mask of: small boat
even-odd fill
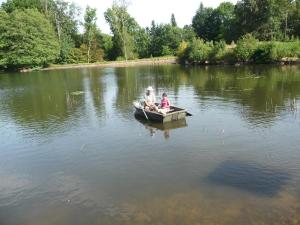
[[[170,107],[170,111],[168,113],[164,114],[154,111],[150,111],[144,110],[140,103],[135,102],[134,105],[135,111],[135,115],[139,117],[143,118],[150,121],[164,123],[168,122],[177,121],[183,119],[188,115],[191,115],[184,109],[173,106]]]

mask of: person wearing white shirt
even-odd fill
[[[156,110],[157,108],[157,106],[155,104],[156,101],[155,96],[154,89],[150,86],[146,89],[146,93],[144,97],[144,106],[146,110]]]

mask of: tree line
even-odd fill
[[[104,16],[111,29],[111,34],[104,34],[97,25],[97,9],[87,6],[84,12],[84,20],[80,21],[81,10],[74,4],[64,0],[8,0],[1,5],[0,12],[0,69],[13,69],[46,66],[52,63],[60,64],[69,63],[90,63],[113,60],[127,60],[141,58],[155,57],[178,54],[182,60],[190,59],[192,61],[198,58],[205,59],[210,58],[204,54],[215,55],[227,44],[234,42],[240,43],[248,38],[263,41],[290,41],[300,37],[300,0],[240,0],[235,5],[229,2],[223,2],[216,8],[206,7],[201,3],[194,16],[191,24],[182,28],[178,26],[174,14],[172,14],[169,23],[161,24],[152,21],[150,27],[141,27],[138,23],[128,12],[128,3],[124,0],[115,1],[111,7],[106,10]]]

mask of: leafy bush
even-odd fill
[[[300,42],[298,41],[294,41],[292,42],[261,42],[258,46],[253,55],[252,58],[255,63],[267,63],[275,61],[279,61],[283,59],[284,58],[299,58],[300,56]]]
[[[170,47],[166,45],[162,46],[162,56],[164,56],[173,55],[173,53]]]
[[[280,60],[287,57],[292,58],[300,58],[300,41],[298,40],[294,41],[288,42],[274,42],[274,47],[272,53],[274,61],[275,60]]]
[[[209,56],[212,49],[212,45],[210,43],[206,43],[201,39],[194,39],[189,45],[187,49],[187,60],[191,63],[203,63],[209,59]]]
[[[182,41],[179,46],[177,50],[177,53],[176,54],[178,58],[180,63],[184,63],[187,58],[186,57],[186,51],[188,47],[188,43],[184,41]]]
[[[11,69],[16,69],[20,68],[45,66],[53,62],[59,54],[59,43],[53,27],[43,14],[42,14],[35,9],[26,9],[24,10],[16,10],[9,14],[8,14],[0,10],[0,67]]]
[[[247,34],[243,36],[237,42],[236,48],[234,49],[234,53],[237,60],[240,61],[246,62],[250,60],[258,46],[259,42],[258,40],[254,38],[251,34]]]
[[[67,63],[75,64],[80,63],[85,63],[87,60],[87,55],[83,54],[83,53],[80,48],[72,48],[69,53],[67,57]]]
[[[225,41],[221,40],[223,41],[216,42],[214,43],[211,51],[209,56],[209,60],[213,62],[215,62],[220,61],[224,59],[224,55],[226,51],[226,45]]]
[[[255,63],[268,63],[274,60],[274,58],[272,52],[274,48],[274,43],[270,42],[263,42],[265,43],[261,43],[254,52],[252,56],[252,58]]]

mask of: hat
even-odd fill
[[[145,90],[149,91],[153,91],[154,89],[153,90],[152,86],[150,86]]]

